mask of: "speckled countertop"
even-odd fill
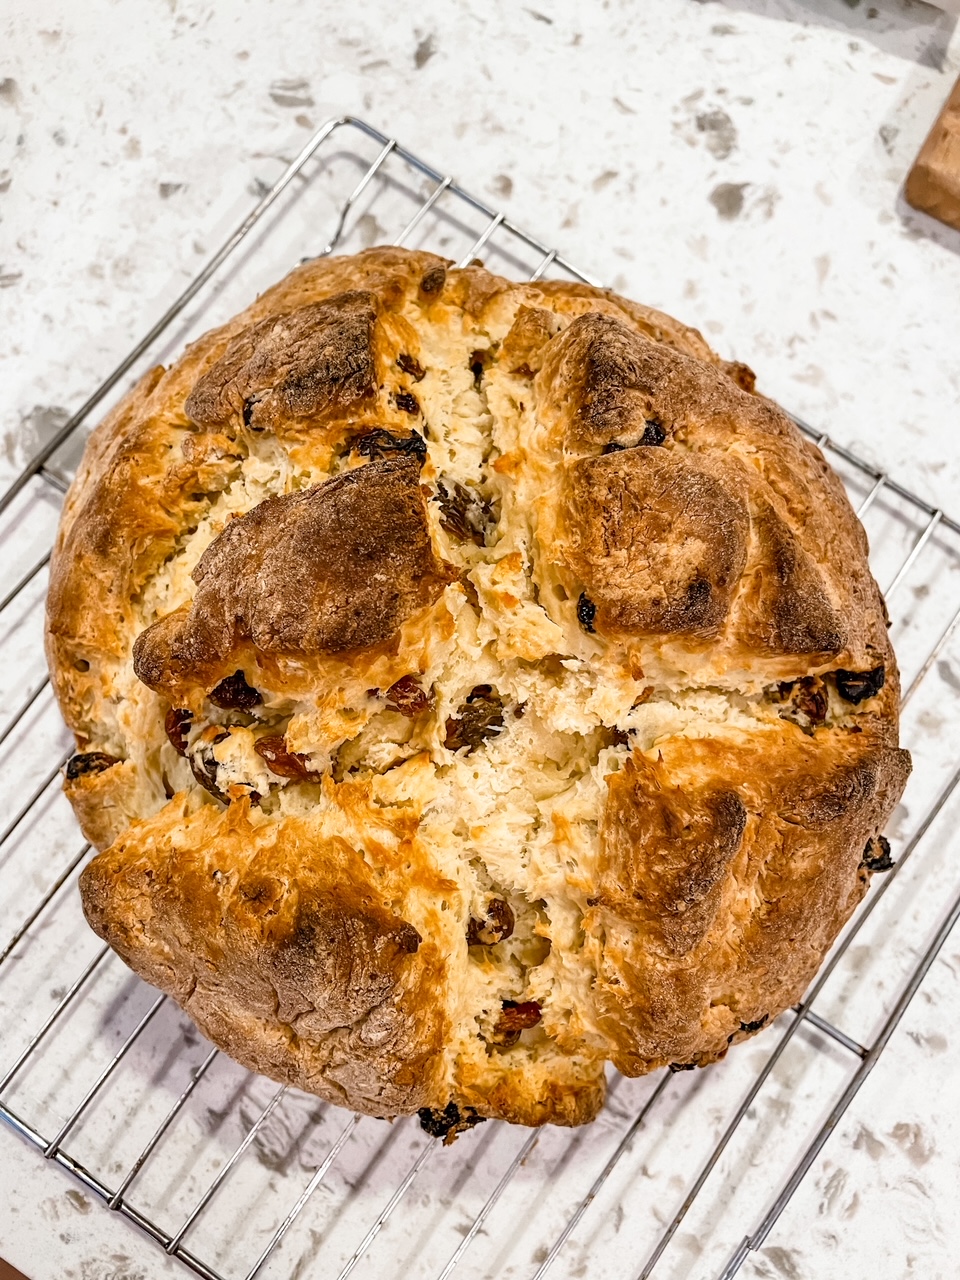
[[[252,191],[328,117],[349,111],[366,117],[612,285],[698,325],[722,354],[750,362],[768,392],[947,511],[960,512],[960,235],[908,210],[899,191],[906,173],[960,68],[958,19],[911,0],[629,0],[520,4],[458,0],[330,6],[286,0],[64,2],[6,0],[0,23],[0,480],[68,416],[203,262]],[[743,1276],[796,1280],[875,1276],[946,1280],[960,1274],[960,1000],[960,938],[949,940],[876,1071],[764,1247],[744,1266]],[[187,1273],[5,1132],[0,1132],[0,1253],[34,1280],[144,1280]],[[666,1275],[709,1278],[694,1243]],[[960,690],[960,667],[945,662],[944,690]],[[361,234],[373,243],[383,232],[372,214]],[[559,1259],[554,1275],[586,1274]]]

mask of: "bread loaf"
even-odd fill
[[[779,408],[755,392],[749,368],[720,360],[694,329],[608,292],[570,283],[519,284],[424,253],[385,248],[304,264],[227,325],[200,338],[173,367],[149,372],[93,434],[65,505],[51,570],[46,646],[55,692],[78,745],[64,783],[86,835],[101,851],[82,874],[87,919],[137,973],[175,998],[210,1039],[247,1067],[375,1117],[419,1112],[427,1129],[447,1137],[487,1116],[527,1125],[585,1123],[602,1106],[606,1062],[629,1074],[712,1063],[799,998],[886,854],[880,832],[906,781],[910,758],[898,746],[898,677],[864,535],[833,472]]]

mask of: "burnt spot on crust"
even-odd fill
[[[880,665],[870,670],[858,672],[841,669],[837,669],[832,673],[838,692],[843,699],[855,705],[875,696],[881,691],[885,683],[885,667]]]
[[[580,593],[577,604],[577,615],[578,621],[583,630],[591,635],[595,633],[594,621],[596,616],[596,604],[584,593]]]
[[[448,750],[457,751],[465,746],[470,753],[489,738],[499,735],[504,724],[502,699],[490,685],[477,685],[459,707],[456,717],[451,717],[446,720],[444,745]]]
[[[461,541],[471,541],[480,546],[485,545],[486,528],[492,515],[490,509],[482,495],[458,482],[442,476],[438,481],[437,496],[441,511],[440,524],[445,531]]]
[[[350,444],[351,449],[368,458],[375,459],[391,456],[409,456],[415,458],[421,467],[427,456],[427,443],[420,434],[414,431],[407,436],[400,436],[382,428],[375,428],[353,438]]]
[[[882,834],[875,838],[871,838],[867,843],[860,866],[872,873],[883,873],[891,870],[894,865],[889,842]]]
[[[120,762],[118,758],[101,751],[94,751],[74,754],[67,763],[65,772],[67,780],[73,781],[88,775],[101,773]]]
[[[194,716],[189,710],[177,708],[170,708],[165,715],[164,727],[168,740],[180,756],[187,756],[187,740],[194,721]]]
[[[483,919],[471,917],[468,923],[467,940],[469,946],[493,946],[511,937],[516,923],[514,913],[508,902],[501,898],[493,897],[487,903]]]
[[[254,745],[255,751],[265,762],[269,770],[278,776],[298,781],[320,781],[323,775],[311,770],[307,758],[302,754],[291,752],[288,748],[285,735],[269,735],[257,739]]]
[[[763,652],[772,654],[833,655],[845,648],[847,636],[843,620],[830,599],[822,572],[812,557],[771,504],[757,500],[753,514],[754,557],[750,580],[745,583],[744,607],[741,611],[741,627],[745,638]]]
[[[412,377],[415,382],[421,381],[425,376],[425,370],[414,357],[406,353],[402,353],[397,357],[396,364],[402,371]]]
[[[635,448],[579,461],[573,470],[567,501],[570,567],[585,585],[588,599],[596,608],[590,623],[605,631],[640,634],[702,632],[717,628],[725,619],[746,562],[749,525],[747,509],[737,494],[715,477],[668,450]]]
[[[409,456],[375,461],[337,476],[313,488],[265,500],[247,514],[231,521],[206,551],[192,573],[198,589],[192,603],[151,625],[134,644],[134,668],[141,681],[158,690],[174,691],[183,683],[209,683],[231,669],[233,651],[248,642],[263,654],[309,655],[330,654],[377,644],[392,636],[403,622],[438,599],[453,573],[434,554],[416,460]]]
[[[442,1109],[420,1108],[417,1113],[421,1128],[431,1137],[443,1139],[444,1145],[450,1145],[460,1133],[465,1132],[484,1121],[486,1117],[481,1116],[470,1106],[461,1107],[452,1101]]]
[[[433,705],[432,693],[425,691],[412,675],[405,675],[394,683],[386,692],[386,700],[389,707],[409,719],[414,719]]]
[[[262,704],[262,695],[247,683],[242,670],[238,670],[231,675],[224,678],[208,693],[208,699],[218,708],[249,711],[256,706]]]
[[[193,423],[203,428],[220,427],[240,419],[248,428],[277,430],[286,423],[314,419],[374,397],[377,385],[374,339],[378,303],[374,293],[353,290],[284,314],[269,316],[248,327],[231,340],[224,355],[201,376],[185,402],[184,410]]]
[[[419,286],[421,293],[431,298],[439,294],[443,289],[446,279],[446,269],[442,266],[431,267],[422,277]]]

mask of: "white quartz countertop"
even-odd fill
[[[0,13],[0,468],[2,482],[79,405],[215,248],[223,217],[327,118],[349,112],[371,121],[610,285],[696,325],[722,354],[749,362],[767,393],[955,516],[960,510],[960,235],[907,208],[901,183],[960,70],[958,19],[915,0],[532,0],[531,5],[474,0],[310,4],[296,0],[86,0],[5,0]],[[950,938],[877,1068],[764,1246],[744,1265],[742,1276],[789,1280],[871,1277],[953,1280],[960,1272],[960,936]],[[145,1280],[188,1273],[5,1130],[0,1131],[0,1254],[34,1280]],[[688,1268],[662,1273],[712,1280],[690,1247]],[[554,1275],[582,1275],[569,1258],[557,1260]],[[366,233],[371,244],[381,235],[374,217]]]

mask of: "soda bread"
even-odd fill
[[[373,1116],[418,1112],[429,1131],[446,1137],[488,1115],[527,1125],[584,1123],[601,1107],[607,1061],[628,1074],[711,1063],[798,999],[888,851],[880,834],[910,771],[898,741],[898,677],[863,532],[831,468],[778,407],[755,393],[749,369],[720,361],[694,329],[610,293],[574,283],[519,284],[424,253],[385,248],[304,264],[230,323],[200,338],[172,368],[150,371],[94,433],[66,502],[51,571],[46,644],[55,691],[78,744],[64,783],[86,835],[100,850],[80,884],[88,921],[140,975],[175,998],[210,1039],[247,1067]]]

